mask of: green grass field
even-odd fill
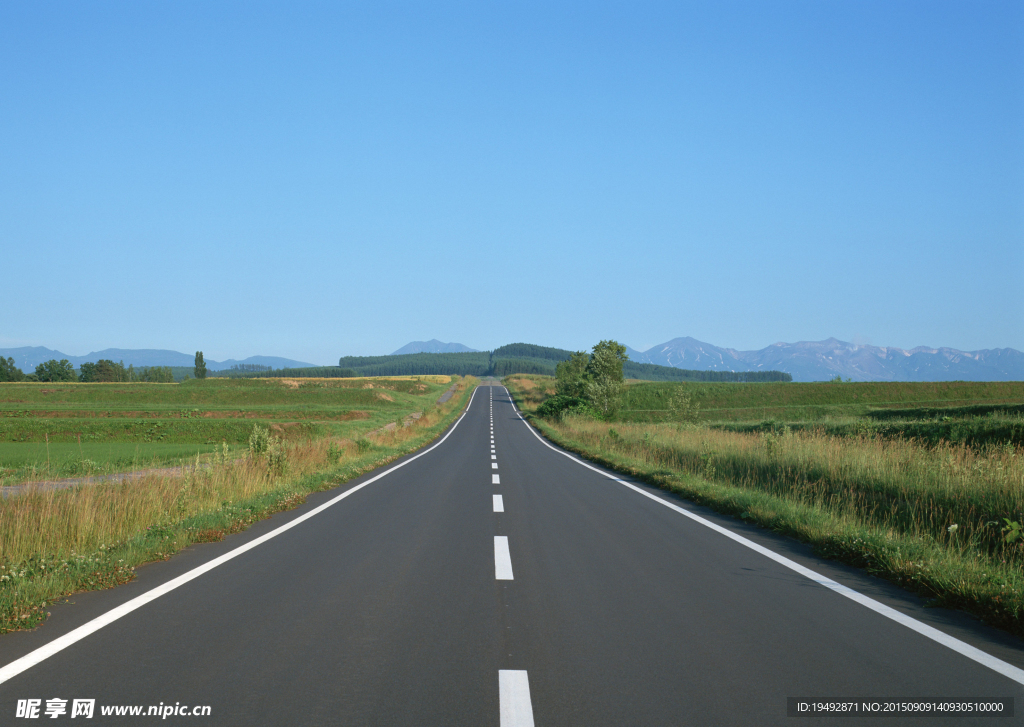
[[[447,375],[380,379],[211,379],[173,384],[127,383],[83,384],[0,383],[0,486],[31,480],[104,473],[170,465],[214,451],[224,443],[236,447],[246,444],[256,423],[285,440],[325,437],[356,439],[417,412],[427,411],[451,383]]]
[[[33,470],[40,476],[64,478],[138,469],[145,466],[164,466],[176,464],[185,459],[219,450],[218,445],[165,443],[84,443],[80,445],[63,442],[47,444],[35,442],[22,443],[0,442],[0,478],[29,479]]]

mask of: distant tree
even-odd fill
[[[109,368],[109,376],[111,381],[125,382],[129,380],[127,370],[122,361],[116,362],[106,361]]]
[[[84,362],[80,368],[79,380],[83,382],[120,382],[129,381],[131,377],[123,362],[116,362],[106,359],[102,359],[94,363]]]
[[[558,363],[556,369],[556,390],[558,394],[569,397],[580,398],[585,397],[586,389],[587,367],[590,361],[590,355],[583,351],[571,353],[568,360]]]
[[[96,372],[97,364],[92,362],[83,362],[79,368],[79,381],[89,383],[96,381]]]
[[[16,366],[13,358],[6,358],[0,357],[0,382],[19,381],[24,380],[25,376],[23,372]]]
[[[78,379],[73,367],[67,359],[63,359],[59,361],[52,359],[36,366],[35,373],[38,381],[51,382],[77,381]]]
[[[141,369],[138,375],[138,380],[146,382],[159,383],[174,383],[174,377],[171,367],[167,366],[155,366],[153,367],[145,367]]]
[[[207,374],[207,370],[202,351],[197,351],[195,356],[194,375],[196,379],[205,379]]]
[[[229,371],[236,372],[255,373],[271,371],[274,368],[268,365],[254,364],[235,364],[230,367]]]
[[[625,346],[610,339],[595,345],[586,368],[586,395],[596,410],[606,418],[612,418],[618,409],[623,387],[623,366],[627,359]]]

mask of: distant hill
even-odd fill
[[[394,352],[390,355],[400,355],[422,353],[458,353],[477,352],[477,350],[456,342],[445,343],[435,339],[428,341],[414,341],[407,344]]]
[[[25,373],[32,373],[38,364],[53,359],[59,360],[66,359],[77,369],[83,363],[106,359],[137,367],[160,366],[183,367],[193,367],[195,355],[169,350],[147,349],[107,349],[82,356],[74,356],[43,347],[22,347],[10,349],[0,349],[0,356],[14,359],[16,365]],[[275,368],[296,367],[308,367],[314,364],[277,357],[254,356],[241,360],[230,360],[219,362],[206,358],[207,368],[211,371],[228,369],[237,364],[257,364]]]
[[[795,381],[822,381],[839,376],[857,381],[1009,381],[1024,380],[1024,353],[1011,349],[990,349],[968,352],[950,348],[934,348],[920,347],[908,350],[898,348],[851,344],[834,338],[816,342],[777,343],[757,351],[741,351],[719,347],[684,336],[655,346],[644,352],[629,350],[630,360],[680,368],[719,371],[753,371],[776,370],[790,373]]]

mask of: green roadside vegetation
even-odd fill
[[[566,381],[538,375],[515,375],[504,380],[520,407],[548,439],[593,461],[715,509],[812,544],[818,554],[857,566],[924,595],[932,604],[965,610],[1002,629],[1024,637],[1024,450],[1022,446],[1024,383],[731,383],[625,383],[611,416],[602,416],[586,401],[574,404],[565,400]]]
[[[204,411],[227,412],[243,420],[247,436],[235,445],[221,441],[206,458],[192,456],[190,465],[177,472],[153,472],[133,481],[114,479],[67,489],[30,486],[0,499],[0,632],[34,627],[46,618],[48,605],[73,593],[109,587],[132,580],[136,566],[169,556],[192,543],[214,541],[277,512],[302,504],[308,494],[334,487],[427,444],[447,428],[466,405],[477,381],[473,378],[428,377],[337,382],[270,380],[251,381],[208,380],[180,385],[66,385],[40,409],[30,408],[43,395],[38,385],[0,385],[5,402],[36,413],[35,422],[64,406],[75,412],[153,411],[161,415],[179,415],[187,402],[189,417],[201,422]],[[82,453],[103,457],[102,451],[85,447],[110,448],[109,461],[114,461],[121,443],[82,444]],[[296,411],[321,417],[315,430],[292,426]],[[174,441],[144,444],[173,458]],[[39,442],[0,443],[0,447],[24,446],[39,450]],[[366,413],[359,418],[331,417],[354,410]],[[452,386],[455,395],[441,405],[436,401]],[[288,415],[277,419],[263,417],[265,413]],[[60,444],[76,451],[78,442]],[[246,418],[252,410],[260,416]]]

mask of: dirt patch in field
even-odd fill
[[[536,388],[536,383],[529,379],[516,379],[516,383],[524,390],[531,390]]]
[[[340,420],[348,420],[367,419],[370,417],[370,413],[366,411],[356,410],[342,413],[333,418]]]
[[[384,400],[389,402],[393,402],[395,400],[387,394],[383,393],[377,393],[376,398],[380,400]]]
[[[282,379],[281,382],[282,386],[292,389],[298,389],[300,386],[300,382],[296,380],[292,379]]]
[[[422,417],[422,412],[414,412],[402,418],[401,425],[404,428],[412,426]],[[387,432],[393,431],[399,426],[399,422],[389,422],[389,423],[378,429],[368,432],[366,436],[372,436]]]
[[[282,439],[296,438],[304,433],[304,428],[301,422],[288,422],[286,423],[271,424],[270,428],[271,432]]]
[[[374,385],[369,382],[367,382],[363,384],[361,388],[364,389],[373,389]]]
[[[260,417],[258,412],[228,411],[205,411],[200,414],[201,418],[227,419],[228,418],[242,418],[251,419]]]
[[[53,419],[70,418],[119,418],[130,419],[153,418],[171,418],[179,416],[177,413],[169,412],[139,411],[107,411],[85,410],[59,410],[53,411],[33,410],[25,414],[18,412],[0,412],[0,417],[11,418]]]
[[[242,411],[238,410],[228,411],[207,411],[197,415],[192,415],[207,419],[275,419],[288,417],[310,421],[346,421],[366,419],[370,417],[370,413],[362,410],[353,410],[336,412],[330,411],[290,411],[286,412],[274,411]]]

